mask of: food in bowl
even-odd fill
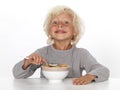
[[[65,64],[58,64],[60,65],[53,66],[47,65],[43,65],[42,68],[42,72],[45,77],[46,78],[51,82],[60,82],[68,75],[69,69],[69,65]]]

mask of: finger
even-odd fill
[[[31,57],[26,57],[25,59],[31,64],[32,64],[33,60]]]
[[[42,64],[47,61],[42,57],[39,57],[39,64]]]
[[[73,78],[72,80],[74,85],[76,82],[77,78]]]
[[[40,64],[39,63],[39,59],[37,57],[35,60],[36,65]]]
[[[33,59],[33,56],[31,55],[26,57],[28,59]]]
[[[30,56],[30,59],[31,63],[37,65],[37,57],[35,56]]]
[[[40,65],[41,63],[42,57],[38,56],[37,56],[35,61],[36,63],[36,65]]]
[[[37,59],[37,58],[38,57],[34,56],[32,57],[35,62]]]
[[[79,78],[73,78],[73,80],[72,78],[73,82]]]
[[[73,82],[74,85],[78,85],[80,81],[79,79],[74,79]]]
[[[30,59],[28,56],[23,59],[27,59],[26,60]]]
[[[83,80],[78,84],[82,85],[85,85],[91,83],[91,81],[86,79],[87,80]]]
[[[85,80],[80,79],[76,79],[73,83],[75,85],[83,85]]]
[[[83,86],[84,85],[91,83],[91,81],[87,80],[83,82]]]
[[[41,64],[41,59],[39,57],[38,64]]]
[[[43,57],[42,59],[42,63],[48,64],[47,63],[47,62]]]
[[[30,56],[25,57],[24,59],[29,61],[30,63],[32,61],[32,57]]]
[[[41,58],[42,57],[36,56],[36,64],[40,64]]]
[[[77,83],[77,85],[83,85],[84,80],[83,82],[83,80],[79,80]]]
[[[83,80],[79,82],[78,85],[84,85],[84,82],[86,81]]]

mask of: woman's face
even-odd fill
[[[72,39],[75,34],[76,36],[76,31],[75,33],[74,28],[72,22],[72,17],[69,15],[65,13],[63,13],[59,15],[54,17],[51,21],[50,26],[49,33],[52,37],[53,39],[59,41],[63,41],[67,40],[71,41],[71,39]]]

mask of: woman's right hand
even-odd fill
[[[22,67],[24,70],[28,68],[26,67],[28,67],[32,64],[39,65],[47,61],[43,58],[43,57],[38,54],[31,54],[31,55],[25,58],[24,63]]]

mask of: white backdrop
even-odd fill
[[[93,56],[102,64],[106,66],[110,69],[111,73],[110,77],[116,78],[120,77],[120,72],[118,71],[120,67],[119,63],[120,63],[120,32],[120,5],[119,0],[1,0],[0,3],[0,76],[3,77],[8,77],[13,78],[12,73],[12,69],[15,64],[31,53],[37,49],[46,45],[46,40],[47,38],[43,30],[43,23],[46,16],[46,15],[50,9],[51,8],[57,5],[65,5],[70,7],[79,14],[79,16],[83,19],[85,26],[85,34],[77,45],[78,47],[82,47],[88,49]],[[39,76],[36,71],[37,74],[34,74],[35,77]]]

